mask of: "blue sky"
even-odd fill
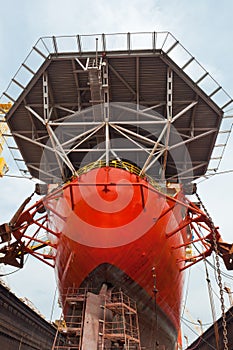
[[[143,1],[135,0],[85,1],[75,0],[42,0],[38,1],[24,0],[10,0],[1,4],[0,39],[1,52],[0,59],[0,94],[4,91],[13,76],[39,37],[44,36],[101,33],[147,31],[170,31],[211,74],[228,93],[233,97],[233,70],[232,66],[233,46],[232,42],[233,32],[232,16],[233,10],[233,4],[231,0],[169,0],[163,1],[149,0]],[[18,272],[7,279],[12,289],[20,296],[25,295],[49,318],[50,317],[52,300],[55,288],[53,273],[46,267],[30,259],[24,271]],[[214,219],[215,224],[220,226],[221,234],[226,241],[232,241],[231,205],[233,192],[232,187],[233,173],[225,175],[219,175],[199,185],[199,191]],[[200,265],[191,271],[190,295],[188,299],[188,307],[192,314],[193,319],[201,318],[204,323],[209,323],[211,317],[203,265]],[[25,180],[19,180],[6,178],[0,179],[2,196],[0,221],[3,222],[10,219],[15,210],[24,199],[28,195],[33,191],[34,184]],[[231,137],[221,169],[233,169],[233,160],[232,153],[233,141]],[[190,333],[190,339],[196,335]],[[227,282],[231,284],[230,278]]]

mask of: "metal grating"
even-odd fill
[[[146,108],[152,108],[162,115],[166,115],[167,101],[167,72],[170,68],[173,73],[173,94],[172,99],[173,116],[184,113],[174,121],[174,125],[182,136],[184,143],[193,134],[200,137],[189,142],[187,147],[193,163],[194,178],[216,173],[223,155],[230,134],[231,124],[228,117],[233,105],[232,99],[182,45],[169,32],[128,33],[55,37],[45,37],[39,39],[13,78],[7,89],[2,95],[1,100],[11,100],[14,104],[12,108],[6,117],[20,152],[32,176],[38,177],[38,169],[43,148],[26,140],[25,137],[45,143],[48,139],[47,131],[35,114],[43,117],[44,113],[43,86],[44,75],[47,74],[51,120],[59,120],[70,114],[91,107],[91,96],[87,69],[83,69],[90,57],[105,56],[108,63],[109,81],[109,102],[134,102],[137,106],[142,105]],[[166,177],[175,175],[171,163]],[[184,109],[196,101],[197,103],[184,112]],[[25,136],[20,139],[17,134]],[[218,142],[219,134],[222,142]],[[78,167],[79,161],[76,161]]]

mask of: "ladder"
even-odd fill
[[[82,342],[82,337],[84,317],[85,306],[86,296],[86,289],[69,288],[65,297],[64,310],[64,315],[58,323],[58,330],[53,345],[52,350],[81,350]]]
[[[102,83],[103,85],[101,73],[102,60],[101,58],[99,63],[96,57],[96,59],[90,58],[88,62],[88,67],[87,67],[89,82],[90,90],[91,94],[91,98],[90,103],[91,101],[92,105],[99,104],[104,102],[102,94]]]
[[[141,350],[138,319],[136,302],[126,295],[121,291],[113,293],[106,285],[103,285],[98,295],[87,289],[80,289],[72,288],[68,289],[65,299],[63,308],[64,312],[64,316],[58,323],[58,328],[52,350],[118,350],[122,349],[127,350]]]

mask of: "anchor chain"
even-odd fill
[[[222,279],[220,267],[219,251],[218,250],[216,235],[216,229],[212,219],[205,206],[200,197],[197,193],[195,193],[197,198],[201,205],[206,215],[210,222],[211,228],[213,235],[213,245],[215,254],[218,283],[219,288],[220,292],[220,297],[222,316],[223,337],[224,349],[222,350],[229,350],[228,345],[227,328],[224,298],[224,292],[222,283]]]

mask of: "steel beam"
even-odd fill
[[[170,136],[172,119],[173,115],[172,114],[172,110],[173,104],[172,106],[173,94],[173,72],[171,68],[169,66],[167,69],[167,103],[166,107],[167,113],[167,124],[165,142],[165,149],[163,162],[162,171],[162,180],[165,180],[167,163],[168,153],[168,149]]]
[[[46,122],[48,121],[50,116],[49,109],[49,100],[48,83],[48,76],[47,71],[45,71],[42,76],[43,86],[42,88],[43,92],[43,103],[44,117],[44,121]]]
[[[109,68],[116,76],[125,86],[133,95],[134,96],[138,95],[137,94],[136,92],[126,81],[117,71],[111,64],[108,64]]]

